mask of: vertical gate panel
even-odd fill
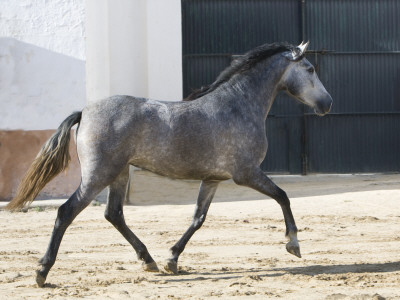
[[[296,43],[300,40],[301,22],[299,12],[299,0],[272,0],[268,1],[262,0],[212,0],[182,0],[182,11],[183,55],[192,54],[202,54],[221,53],[240,54],[257,46],[265,43],[279,41],[285,41]]]
[[[268,140],[268,151],[266,156],[260,167],[268,172],[279,173],[292,173],[297,174],[302,172],[301,150],[302,126],[302,118],[298,116],[268,116],[266,123],[266,133]]]
[[[400,1],[396,0],[322,0],[305,0],[306,4],[306,38],[310,40],[312,49],[319,50],[333,50],[338,52],[359,51],[398,51],[400,48]]]
[[[307,119],[307,127],[310,132],[307,144],[307,151],[309,154],[309,171],[326,173],[337,172],[345,173],[366,172],[394,172],[400,170],[400,133],[394,134],[400,127],[400,119],[398,115],[394,114],[371,114],[365,115],[350,114],[346,115],[327,115],[323,119],[315,116],[309,116]]]
[[[220,73],[222,71],[230,64],[231,60],[231,55],[186,55],[183,60],[183,77],[184,95],[188,95],[195,90],[205,85],[212,83]]]
[[[310,172],[379,172],[400,170],[400,134],[398,134],[400,119],[400,17],[400,1],[386,0],[343,1],[339,0],[306,0],[306,34],[313,50],[317,51],[313,59],[317,64],[320,78],[334,99],[331,114],[321,119],[308,115],[305,129],[307,133],[306,147]]]
[[[396,111],[400,113],[400,55],[392,53],[371,54],[369,53],[359,54],[333,53],[318,56],[318,62],[319,76],[321,80],[334,99],[334,103],[331,113],[349,113],[392,112]]]

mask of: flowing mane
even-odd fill
[[[275,54],[286,51],[291,51],[296,47],[290,44],[285,42],[279,43],[265,44],[257,47],[249,51],[243,55],[237,58],[232,61],[230,66],[220,73],[216,80],[211,84],[207,86],[204,86],[199,89],[194,91],[187,97],[182,100],[184,101],[190,101],[195,100],[213,91],[217,88],[222,84],[228,81],[233,75],[237,74],[242,73],[250,69],[254,66],[259,62]]]

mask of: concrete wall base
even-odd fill
[[[18,186],[22,178],[46,140],[56,131],[54,130],[36,130],[32,131],[16,130],[11,130],[7,131],[0,131],[0,201],[6,201],[11,199],[15,194]],[[71,138],[70,148],[71,160],[68,170],[60,174],[48,184],[38,196],[37,199],[62,198],[68,198],[76,189],[80,182],[80,167],[77,157],[75,141]]]

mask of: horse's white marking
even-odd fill
[[[286,237],[290,240],[289,241],[290,244],[295,246],[295,245],[299,246],[298,240],[297,237],[297,233],[295,232],[289,232],[288,236]]]

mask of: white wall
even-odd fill
[[[1,0],[0,5],[0,130],[24,129],[26,130],[55,129],[65,117],[74,110],[79,110],[85,105],[85,29],[84,25],[85,15],[85,5],[84,0],[54,0],[50,1],[40,0],[35,1],[27,0]]]
[[[182,43],[181,20],[181,0],[151,0],[147,2],[147,35],[148,65],[148,97],[156,99],[169,100],[181,100],[183,92],[182,79]]]
[[[181,11],[180,0],[35,0],[1,0],[0,8],[0,130],[24,129],[29,130],[54,129],[72,111],[82,109],[87,100],[93,100],[115,94],[128,94],[165,100],[180,100],[182,96]]]
[[[87,73],[86,77],[87,85],[87,97],[90,102],[115,94],[125,94],[143,97],[149,97],[162,100],[182,100],[182,60],[181,27],[181,11],[180,0],[86,0],[87,18],[86,22],[87,36],[86,50],[87,58]]]
[[[121,94],[164,100],[182,100],[182,58],[181,23],[181,0],[86,0],[86,32],[87,36],[86,45],[86,89],[88,102],[96,101],[110,95]],[[96,198],[100,201],[105,201],[105,191]]]
[[[109,65],[108,14],[108,1],[104,1],[86,0],[86,18],[85,20],[86,38],[86,91],[87,101],[95,100],[109,95]]]

